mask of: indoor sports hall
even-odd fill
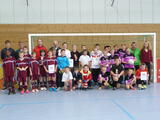
[[[156,120],[160,119],[160,37],[160,0],[0,0],[0,120],[15,120],[19,119],[28,120],[116,120]]]

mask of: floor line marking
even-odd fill
[[[111,100],[112,103],[116,106],[125,114],[132,120],[135,120],[134,116],[129,112],[121,105],[114,100]]]

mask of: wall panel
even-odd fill
[[[140,33],[141,32],[155,32],[157,33],[157,56],[160,57],[160,48],[158,45],[160,45],[160,24],[67,24],[69,25],[63,24],[14,24],[6,24],[4,25],[0,25],[0,48],[1,50],[4,46],[4,41],[8,39],[9,40],[11,40],[14,48],[17,48],[18,42],[19,41],[24,41],[27,46],[28,44],[28,34],[31,33],[93,33],[119,33],[128,32],[126,33],[136,32]],[[43,39],[49,40],[46,43],[48,47],[51,46],[53,40],[60,40],[60,44],[61,43],[65,41],[73,44],[78,44],[79,50],[81,44],[87,44],[88,48],[91,50],[93,46],[93,44],[98,43],[100,43],[102,46],[107,44],[112,45],[117,44],[119,45],[124,42],[129,46],[132,41],[136,41],[138,43],[138,47],[141,48],[142,46],[144,37],[139,37],[135,36],[131,37],[125,36],[120,36],[114,37],[116,36],[106,37],[85,37],[81,36],[83,37],[48,37]],[[69,45],[71,48],[71,44]]]

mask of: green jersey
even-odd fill
[[[135,50],[131,49],[130,48],[130,52],[136,57],[136,62],[135,60],[134,65],[140,65],[141,62],[140,57],[140,49],[138,48],[134,49]]]

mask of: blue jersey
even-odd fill
[[[63,57],[61,56],[57,58],[58,68],[59,69],[64,69],[65,67],[69,67],[69,59],[65,56]]]

